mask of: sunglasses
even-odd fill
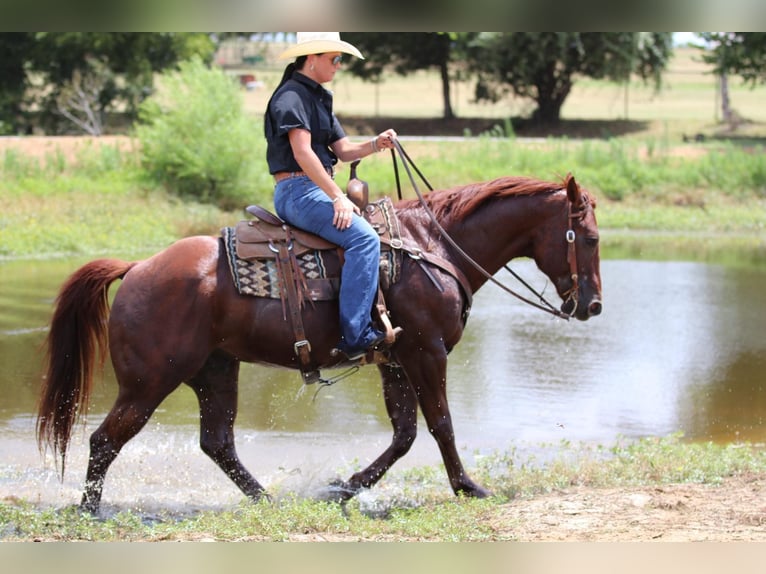
[[[335,66],[336,66],[342,63],[342,56],[340,55],[336,55],[338,56],[334,56],[331,60],[332,65]]]

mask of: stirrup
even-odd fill
[[[386,330],[386,337],[385,341],[384,341],[386,345],[390,345],[394,343],[399,336],[403,331],[402,327],[397,326],[392,328],[389,333],[388,327]],[[390,341],[388,340],[390,335]]]
[[[311,371],[301,371],[300,373],[304,384],[307,385],[314,384],[322,380],[321,374],[319,370],[313,370]]]
[[[402,327],[393,327],[389,316],[381,290],[378,288],[378,301],[375,307],[378,313],[379,320],[384,330],[385,335],[384,344],[391,346],[402,331]]]

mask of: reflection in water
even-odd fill
[[[691,438],[729,440],[733,435],[752,440],[766,440],[758,422],[766,410],[758,390],[763,384],[762,365],[766,352],[762,334],[766,319],[766,306],[760,294],[765,272],[680,262],[604,261],[602,271],[605,307],[602,315],[584,323],[552,318],[514,300],[490,283],[477,294],[464,338],[451,355],[448,375],[450,400],[458,439],[476,447],[502,448],[512,441],[556,441],[560,439],[609,442],[620,436],[662,435],[681,430]],[[313,432],[342,434],[387,433],[390,428],[382,401],[377,369],[368,368],[332,387],[317,392],[315,387],[304,389],[296,372],[243,364],[241,374],[239,429],[289,433]],[[56,290],[73,264],[35,262],[31,265],[3,264],[0,318],[0,424],[16,416],[30,416],[35,405],[44,330]],[[184,387],[170,396],[156,414],[161,423],[175,425],[197,425],[197,404],[193,393]],[[116,395],[116,383],[108,365],[103,386],[97,382],[91,418],[99,421]],[[515,262],[515,267],[528,277],[539,277],[531,262]]]
[[[688,438],[696,440],[713,440],[721,442],[742,441],[762,442],[766,441],[766,380],[766,343],[763,336],[766,325],[766,308],[763,297],[764,274],[746,270],[739,273],[727,275],[721,282],[717,300],[711,302],[714,318],[710,344],[705,350],[710,358],[705,376],[692,381],[685,387],[679,410]]]
[[[679,431],[694,440],[766,442],[766,397],[764,390],[766,303],[761,295],[766,271],[691,263],[609,260],[602,262],[604,312],[586,323],[554,319],[505,295],[495,285],[486,285],[476,296],[464,338],[451,355],[448,374],[450,403],[459,447],[468,460],[471,454],[568,440],[611,444],[620,437],[660,436]],[[242,365],[237,439],[244,461],[265,482],[282,480],[305,461],[333,473],[350,461],[366,463],[385,448],[391,436],[376,369],[369,368],[315,395],[315,388],[304,389],[296,372]],[[30,465],[39,465],[39,454],[30,445],[41,357],[39,349],[56,291],[67,274],[80,262],[0,262],[0,427],[3,449],[11,449]],[[153,456],[187,458],[193,452],[193,461],[175,464],[200,465],[208,473],[218,474],[197,447],[197,404],[192,392],[182,387],[165,401],[145,432],[128,445],[122,465],[143,464]],[[98,424],[114,398],[117,386],[108,367],[103,385],[97,383],[89,423]],[[398,466],[439,462],[438,449],[421,423],[421,434],[413,450]],[[78,490],[87,454],[87,432],[72,449],[73,489]],[[514,267],[539,285],[543,280],[530,262],[515,262]]]
[[[688,400],[683,402],[682,417],[688,430],[687,434],[690,439],[700,440],[711,439],[722,442],[757,441],[764,441],[764,425],[766,421],[766,382],[763,377],[766,366],[766,355],[747,351],[735,356],[731,363],[721,366],[711,380],[697,387],[688,389]]]

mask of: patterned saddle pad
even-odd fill
[[[236,251],[236,227],[227,227],[221,230],[233,283],[241,295],[281,299],[281,289],[276,259],[248,260],[240,258]],[[307,296],[312,300],[329,300],[337,298],[339,282],[339,259],[336,251],[310,251],[295,258],[305,278],[308,286]]]
[[[280,284],[276,258],[242,259],[237,252],[237,226],[222,228],[221,235],[234,285],[240,294],[245,295],[278,299],[283,298],[282,288]],[[308,289],[304,291],[307,298],[314,301],[333,300],[338,298],[341,267],[341,260],[337,248],[318,250],[311,250],[295,256],[300,271],[304,276]],[[386,198],[368,206],[368,211],[372,216],[371,224],[378,230],[381,237],[399,236],[395,213],[389,199]],[[397,260],[397,254],[388,246],[391,241],[384,241],[381,247],[381,284],[385,286],[394,283],[398,277],[400,265]]]

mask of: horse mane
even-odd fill
[[[449,219],[460,220],[477,210],[481,205],[493,199],[514,196],[529,196],[544,193],[550,193],[566,188],[572,174],[570,174],[558,182],[547,181],[521,176],[509,176],[497,178],[490,181],[474,183],[441,190],[436,190],[424,196],[424,201],[428,207],[441,222]],[[417,208],[420,204],[418,200],[410,200],[401,205],[402,209]]]

